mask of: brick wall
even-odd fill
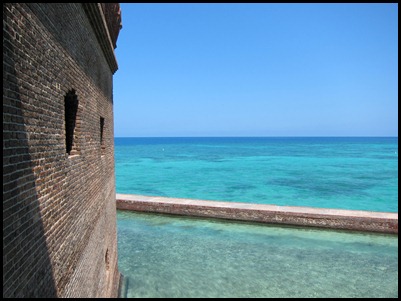
[[[3,297],[101,297],[116,296],[118,283],[115,198],[112,79],[114,71],[106,59],[95,32],[82,4],[76,3],[38,3],[26,4],[3,4]],[[78,105],[74,135],[73,150],[69,155],[66,151],[65,108],[64,99],[73,90],[78,100]],[[100,117],[104,118],[103,136],[103,149],[100,142]]]

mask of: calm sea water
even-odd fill
[[[311,137],[309,138],[115,138],[116,188],[118,193],[135,194],[252,203],[350,209],[392,212],[398,212],[398,138],[325,138]]]
[[[117,211],[119,271],[128,278],[127,297],[150,298],[194,298],[198,297],[239,298],[282,298],[332,298],[336,297],[361,298],[398,298],[398,236],[363,233],[333,231],[308,228],[275,226],[218,220]]]

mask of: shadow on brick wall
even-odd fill
[[[57,291],[53,275],[51,262],[47,246],[41,212],[36,188],[35,179],[28,142],[28,135],[24,121],[19,84],[16,69],[16,64],[22,64],[15,55],[16,50],[13,44],[17,36],[10,36],[11,29],[7,26],[11,23],[10,4],[3,4],[3,11],[3,297],[57,297]]]

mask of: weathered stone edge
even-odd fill
[[[391,213],[364,211],[328,209],[324,208],[297,207],[253,204],[195,200],[144,196],[136,195],[116,194],[116,201],[117,209],[147,212],[152,212],[191,216],[206,217],[279,224],[302,226],[309,226],[325,228],[349,230],[386,233],[398,234],[398,213]]]
[[[84,9],[91,23],[99,43],[100,44],[111,71],[114,74],[118,68],[118,66],[114,51],[113,43],[106,23],[105,17],[104,17],[100,3],[82,3]]]

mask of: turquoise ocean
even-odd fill
[[[118,245],[118,266],[126,282],[123,296],[145,298],[164,297],[177,298],[204,297],[235,298],[242,297],[331,298],[335,297],[368,298],[398,298],[398,236],[394,235],[272,225],[213,219],[123,211],[117,210]],[[398,212],[398,138],[115,138],[116,184],[118,193],[238,202]]]
[[[210,298],[391,298],[398,298],[398,236],[373,233],[352,232],[296,227],[291,227],[180,216],[142,213],[126,211],[118,211],[118,250],[119,270],[124,276],[128,283],[125,297],[142,298]]]
[[[117,193],[236,202],[298,206],[303,206],[391,212],[398,212],[398,137],[266,137],[220,138],[115,138],[115,156],[116,188]]]

